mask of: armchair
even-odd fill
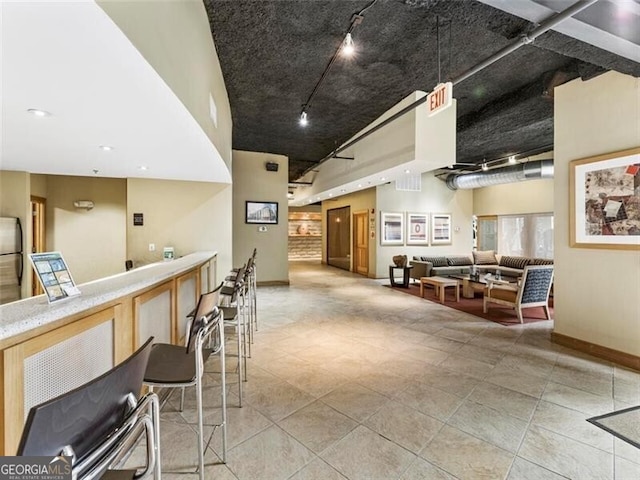
[[[516,311],[520,323],[523,323],[522,309],[527,308],[540,306],[544,308],[546,318],[551,319],[548,304],[549,296],[553,280],[553,266],[545,265],[539,266],[525,266],[522,278],[518,285],[517,289],[510,288],[506,286],[489,282],[487,287],[484,289],[483,308],[484,313],[488,313],[488,303],[494,303],[513,307]]]

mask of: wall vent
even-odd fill
[[[407,174],[402,177],[396,181],[396,191],[421,191],[421,174],[413,175]]]

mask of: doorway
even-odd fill
[[[30,200],[32,222],[31,253],[40,253],[46,251],[45,232],[45,222],[46,200],[45,198],[35,196],[31,196],[31,202]],[[35,272],[31,268],[31,277],[32,295],[34,296],[39,295],[44,293],[39,281],[36,276]]]
[[[364,276],[368,276],[369,271],[368,266],[369,253],[368,244],[368,211],[354,213],[353,217],[354,225],[354,243],[353,247],[354,255],[354,260],[353,271]]]
[[[351,270],[351,250],[350,233],[351,229],[350,214],[350,206],[334,209],[327,210],[327,264],[346,270]]]

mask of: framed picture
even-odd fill
[[[380,237],[381,241],[381,245],[404,245],[404,221],[404,213],[381,212],[381,233]]]
[[[428,245],[429,241],[428,224],[429,224],[428,220],[429,216],[427,213],[413,213],[407,212],[407,245]]]
[[[246,201],[245,223],[250,224],[278,224],[278,202],[268,202]]]
[[[431,245],[446,245],[452,243],[451,234],[451,214],[447,214],[433,213],[431,216]]]
[[[570,246],[580,248],[595,248],[640,250],[640,154],[640,148],[627,150],[573,161],[569,163],[570,171]]]

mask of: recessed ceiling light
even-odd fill
[[[358,184],[358,188],[361,188],[362,186],[362,184]]]
[[[28,109],[27,112],[37,117],[46,117],[51,116],[51,113],[43,110],[37,109]]]
[[[333,193],[329,193],[329,197],[332,197],[333,195]]]
[[[346,191],[346,189],[341,189],[341,193],[345,193]]]
[[[99,145],[98,148],[104,151],[110,151],[114,150],[114,147],[107,145]]]
[[[146,166],[138,166],[138,169],[142,171],[145,171],[149,168]]]
[[[408,174],[412,172],[408,169],[407,169],[403,171],[405,172],[403,173]]]
[[[380,177],[380,181],[384,181],[387,179],[384,177]]]

